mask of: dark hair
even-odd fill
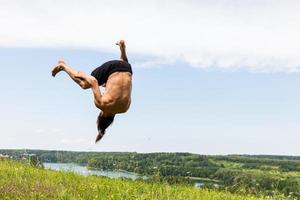
[[[98,117],[97,120],[97,124],[98,134],[96,138],[96,143],[102,138],[105,133],[106,128],[110,126],[114,120],[115,115],[111,116],[103,116],[103,113],[101,112]]]

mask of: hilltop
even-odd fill
[[[198,189],[190,186],[180,185],[169,185],[158,183],[145,183],[141,181],[132,181],[128,180],[112,179],[101,177],[90,176],[86,177],[72,173],[47,170],[33,167],[27,164],[17,162],[5,159],[1,159],[0,162],[0,199],[86,199],[141,199],[151,199],[162,200],[169,199],[176,200],[174,199],[194,200],[199,199],[204,200],[208,199],[221,200],[227,199],[234,200],[241,200],[252,199],[256,200],[265,198],[259,198],[249,195],[238,195],[225,192],[212,191],[205,189]],[[277,199],[282,199],[279,196]]]

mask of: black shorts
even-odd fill
[[[132,74],[132,69],[130,64],[126,62],[119,60],[111,60],[113,61],[109,61],[103,64],[99,67],[94,70],[91,74],[91,75],[97,79],[99,86],[102,85],[107,82],[108,78],[112,73],[117,72],[128,72]]]

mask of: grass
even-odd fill
[[[159,200],[174,200],[178,199],[187,200],[243,200],[252,199],[250,200],[267,199],[262,197],[256,197],[248,195],[237,195],[226,192],[212,191],[204,189],[197,189],[190,186],[178,185],[167,185],[155,183],[147,183],[140,181],[120,180],[101,177],[90,176],[86,177],[78,175],[74,173],[54,171],[35,168],[26,164],[22,164],[18,162],[9,160],[0,160],[0,199],[18,199],[22,200],[31,199],[75,199],[90,200],[88,199],[111,200],[118,199],[125,200],[146,200],[150,199]],[[274,199],[283,199],[281,196]]]

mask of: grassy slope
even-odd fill
[[[242,196],[234,195],[229,193],[203,190],[196,189],[192,187],[184,186],[171,186],[159,184],[153,184],[136,181],[115,180],[99,177],[84,177],[73,173],[59,172],[34,168],[27,165],[18,163],[13,161],[0,160],[0,199],[83,199],[130,199],[154,199],[169,200],[177,199],[192,200],[199,199],[204,200],[208,199],[219,200],[235,200],[258,199],[250,196]]]

